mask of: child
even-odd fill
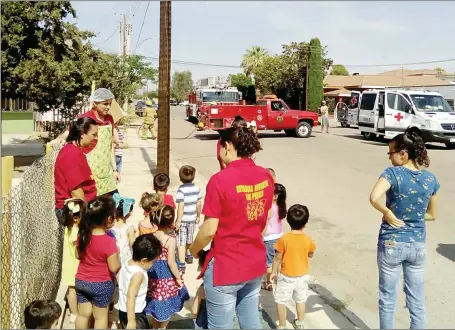
[[[79,261],[76,257],[76,244],[78,232],[81,213],[83,212],[84,206],[84,201],[80,199],[73,198],[64,201],[63,216],[65,227],[63,252],[62,269],[62,284],[67,285],[68,287],[68,291],[67,300],[70,312],[70,316],[69,319],[70,323],[74,323],[77,316],[77,298],[75,286],[75,276],[77,272]]]
[[[278,279],[274,295],[277,308],[279,323],[279,329],[285,329],[287,313],[286,302],[292,297],[296,303],[297,319],[293,321],[295,329],[304,329],[303,323],[305,311],[305,307],[308,291],[308,258],[312,258],[316,247],[311,238],[302,231],[309,220],[309,212],[307,207],[302,205],[297,204],[290,207],[287,214],[287,221],[291,228],[291,231],[282,236],[275,245],[276,252],[274,258],[270,280]],[[277,274],[281,262],[281,270],[277,277]]]
[[[138,227],[139,231],[139,235],[150,233],[154,233],[158,229],[151,221],[154,213],[159,207],[163,205],[163,196],[155,193],[153,194],[146,192],[141,196],[140,205],[144,211],[144,220],[140,222]]]
[[[135,239],[132,248],[132,259],[130,259],[123,264],[118,276],[119,280],[119,301],[118,305],[119,313],[119,318],[122,329],[149,329],[150,327],[144,310],[146,306],[146,299],[148,283],[148,278],[147,271],[152,267],[155,260],[162,252],[162,247],[160,241],[152,234],[144,234]]]
[[[116,169],[119,174],[121,172],[122,164],[123,152],[123,148],[125,148],[124,135],[123,133],[118,126],[118,122],[114,130],[114,138],[113,140],[114,144],[114,148],[116,164]]]
[[[108,326],[108,306],[112,300],[115,288],[111,274],[117,272],[120,268],[118,250],[115,240],[107,234],[107,230],[112,227],[115,216],[115,203],[111,197],[99,196],[89,203],[86,211],[82,216],[79,227],[76,255],[80,261],[75,278],[75,283],[78,302],[78,313],[75,326],[78,329],[87,329],[92,313],[94,317],[94,329],[106,329]]]
[[[173,196],[169,194],[167,194],[170,183],[170,179],[168,175],[164,173],[160,173],[156,175],[155,176],[153,182],[155,192],[163,196],[163,205],[169,205],[174,208],[176,208],[176,207]]]
[[[113,196],[116,208],[116,218],[114,226],[109,230],[114,234],[116,241],[117,246],[119,253],[120,264],[122,265],[132,257],[132,253],[131,248],[136,238],[136,231],[133,225],[125,223],[132,214],[135,201],[134,199],[120,196],[117,192]]]
[[[62,308],[57,302],[50,300],[35,300],[26,306],[24,312],[24,321],[26,329],[58,329],[58,322],[62,312]]]
[[[196,293],[193,303],[192,308],[192,313],[197,317],[192,321],[194,321],[195,329],[208,329],[208,321],[206,305],[205,296],[204,286],[205,285],[201,284]],[[198,270],[201,270],[204,264],[210,248],[210,244],[198,253],[199,261],[199,265]]]
[[[184,302],[189,299],[188,289],[184,286],[182,277],[177,266],[176,257],[176,240],[172,229],[175,218],[175,210],[166,204],[156,211],[152,220],[159,229],[153,234],[162,243],[162,252],[152,267],[148,272],[149,280],[149,285],[147,295],[147,305],[145,309],[146,314],[153,316],[153,328],[165,329],[173,314],[182,310]]]
[[[182,185],[178,188],[176,198],[178,205],[178,213],[176,225],[176,230],[178,233],[178,247],[179,265],[183,272],[185,271],[185,262],[191,265],[193,258],[188,250],[190,245],[193,243],[194,234],[196,226],[200,221],[201,210],[202,206],[200,189],[195,185],[193,183],[195,176],[196,170],[193,166],[185,165],[179,169],[179,175]]]
[[[272,270],[272,266],[275,254],[275,248],[274,246],[278,239],[283,236],[283,228],[282,221],[286,216],[287,211],[286,204],[286,190],[284,186],[278,183],[275,183],[274,188],[274,196],[272,206],[272,213],[268,220],[263,237],[267,252],[267,275],[266,279],[263,283],[262,288],[269,291],[272,291],[272,283],[270,280],[270,275]]]
[[[275,169],[269,168],[266,169],[271,173],[269,174],[271,174],[275,184],[276,181],[276,174],[274,170]]]

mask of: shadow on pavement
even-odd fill
[[[437,252],[441,255],[454,262],[455,262],[455,244],[444,244],[440,243],[436,249]]]
[[[151,159],[147,152],[146,148],[142,147],[139,149],[141,149],[142,155],[144,160],[147,164],[149,168],[151,174],[154,175],[157,169],[157,165],[156,162]]]

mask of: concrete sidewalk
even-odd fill
[[[157,145],[156,140],[140,140],[136,128],[131,127],[126,130],[125,135],[128,148],[124,150],[122,174],[122,179],[118,188],[121,195],[135,198],[136,202],[132,216],[129,221],[136,224],[143,220],[143,212],[139,205],[141,195],[146,191],[153,192],[153,174],[156,173]],[[334,303],[334,298],[328,299],[329,294],[325,293],[325,298],[311,289],[307,304],[307,312],[305,320],[306,328],[333,329],[355,329],[357,322],[351,318],[341,303]],[[174,316],[168,328],[190,328],[192,324],[192,316],[190,309],[194,295],[201,282],[197,279],[197,262],[187,266],[184,281],[192,298],[187,301],[183,310]],[[272,293],[261,290],[261,301],[263,309],[263,319],[267,324],[263,328],[274,328],[277,320],[276,309]],[[178,155],[173,154],[171,149],[170,175],[171,183],[169,193],[174,195],[180,183],[178,175],[178,170],[182,164],[177,161]],[[204,196],[208,178],[197,175],[194,183],[200,187]],[[69,329],[74,329],[74,324],[69,323],[69,312],[67,309],[62,328]],[[288,320],[292,321],[295,317],[295,308],[290,301],[289,306]],[[60,287],[58,301],[64,306],[63,296],[67,288]],[[111,320],[115,322],[117,311],[111,314]],[[112,328],[117,328],[116,324],[112,323]],[[290,322],[287,328],[292,328]],[[313,287],[317,287],[316,281]]]

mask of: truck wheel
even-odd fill
[[[296,135],[296,133],[294,129],[286,129],[288,130],[284,130],[284,131],[286,135],[286,136],[291,137],[295,137]]]
[[[312,129],[312,125],[306,122],[299,122],[296,127],[295,132],[296,136],[300,138],[307,138],[311,135]]]
[[[446,142],[445,144],[448,149],[454,150],[455,148],[455,143],[451,142]]]
[[[374,139],[375,135],[371,134],[373,133],[367,132],[362,132],[363,135],[365,140],[370,141]]]
[[[345,122],[341,122],[341,126],[344,128],[348,128],[351,126],[349,124]]]

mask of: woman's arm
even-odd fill
[[[438,195],[434,195],[430,198],[429,202],[425,216],[425,220],[428,221],[434,221],[436,220],[437,210],[438,199]]]
[[[396,228],[404,226],[404,221],[397,219],[393,212],[382,202],[382,198],[386,192],[390,189],[391,185],[386,179],[381,177],[374,186],[372,191],[370,195],[370,202],[373,207],[383,214],[384,218],[392,227]]]
[[[181,281],[179,270],[176,261],[176,241],[174,237],[171,237],[168,242],[168,247],[167,245],[168,251],[168,256],[167,261],[170,269],[177,282],[178,282],[180,285]]]
[[[127,294],[127,329],[136,329],[136,325],[135,310],[136,299],[140,286],[145,279],[143,273],[138,272],[133,275],[130,283]]]
[[[203,224],[200,229],[194,241],[190,247],[190,253],[194,256],[192,257],[198,258],[198,252],[208,245],[215,235],[218,227],[219,219],[215,218],[208,218],[206,217]]]

